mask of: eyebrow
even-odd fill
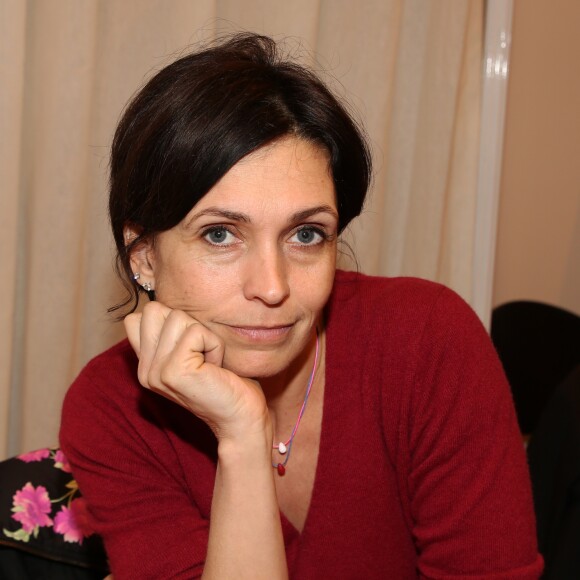
[[[195,214],[186,222],[185,227],[187,230],[198,218],[205,216],[212,216],[225,218],[234,221],[249,223],[252,221],[249,215],[243,213],[215,207],[210,207]],[[290,216],[288,223],[296,223],[308,218],[319,213],[326,213],[338,220],[338,215],[335,209],[328,205],[320,205],[296,212]]]
[[[250,223],[251,221],[250,217],[246,214],[216,207],[210,207],[195,214],[189,219],[185,225],[188,229],[198,218],[205,216],[212,216],[225,218],[234,221],[240,221]]]
[[[306,209],[295,213],[290,218],[289,222],[293,223],[301,221],[319,213],[326,213],[338,220],[338,215],[337,211],[328,205],[321,205],[315,207]]]

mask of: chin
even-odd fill
[[[258,379],[271,377],[276,375],[285,369],[290,365],[291,360],[286,358],[275,352],[260,352],[250,353],[246,352],[225,354],[223,364],[223,368],[229,370],[239,376],[245,378]]]

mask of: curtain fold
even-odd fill
[[[23,289],[19,281],[18,267],[22,262],[19,252],[19,232],[25,211],[25,205],[20,195],[21,131],[23,112],[26,24],[26,4],[16,0],[0,2],[0,173],[2,188],[0,195],[0,272],[4,297],[0,302],[0,328],[3,332],[0,341],[0,453],[9,447],[10,422],[12,416],[16,414],[19,407],[19,394],[13,392],[12,386],[18,377],[20,366],[17,361],[21,352],[22,328],[20,321],[22,314],[19,297]]]
[[[472,252],[478,145],[483,1],[367,0],[356,5],[345,0],[299,0],[292,2],[257,0],[126,0],[120,3],[113,0],[0,0],[0,168],[3,189],[0,198],[0,264],[5,299],[0,304],[0,418],[0,456],[57,443],[61,402],[67,387],[88,359],[123,337],[122,325],[114,323],[105,310],[123,296],[113,271],[113,244],[108,229],[106,204],[108,153],[115,125],[127,100],[148,77],[199,41],[209,40],[221,32],[246,29],[282,37],[299,58],[314,67],[353,108],[368,130],[376,167],[374,186],[366,212],[345,236],[354,248],[361,270],[370,274],[419,276],[447,283],[469,300],[471,293]]]

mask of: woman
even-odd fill
[[[133,99],[117,129],[112,149],[110,211],[121,271],[134,284],[133,311],[141,290],[152,299],[141,312],[124,318],[128,339],[90,362],[69,391],[64,405],[61,443],[88,502],[96,530],[103,536],[115,578],[418,578],[536,578],[540,570],[526,467],[507,385],[488,338],[473,314],[458,297],[437,284],[411,279],[382,279],[335,271],[338,235],[362,208],[370,177],[370,160],[363,137],[343,107],[312,73],[279,57],[274,43],[268,38],[245,34],[181,59],[158,73]]]

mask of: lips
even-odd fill
[[[263,326],[247,326],[225,325],[232,333],[241,338],[253,342],[260,342],[264,343],[269,342],[278,342],[284,340],[294,325],[292,323],[287,325]]]

